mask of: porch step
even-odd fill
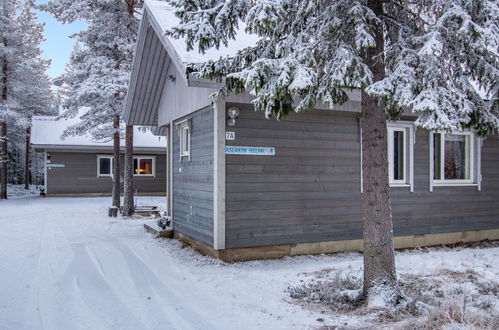
[[[153,234],[155,237],[156,238],[173,238],[173,231],[172,229],[160,230],[162,229],[157,229],[147,224],[144,224],[144,229],[149,233]]]

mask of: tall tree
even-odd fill
[[[237,34],[243,22],[246,32],[260,36],[259,41],[230,58],[222,58],[218,61],[190,65],[190,70],[205,78],[214,79],[224,83],[218,94],[224,96],[234,91],[250,90],[256,97],[253,103],[256,110],[264,111],[268,118],[284,119],[288,113],[314,109],[316,102],[321,101],[331,106],[348,101],[347,88],[361,88],[362,98],[361,108],[363,149],[364,157],[362,162],[364,189],[362,196],[362,211],[364,227],[364,294],[369,304],[395,304],[401,297],[395,269],[393,237],[388,175],[386,121],[398,119],[405,109],[410,109],[418,118],[415,124],[427,129],[458,130],[471,129],[483,136],[499,130],[498,90],[499,4],[491,0],[425,0],[411,1],[389,0],[274,0],[172,0],[181,24],[169,32],[173,35],[185,37],[188,50],[197,47],[202,53],[210,48],[228,44]],[[474,82],[492,98],[490,103],[484,102],[473,86]],[[300,97],[294,109],[290,100],[296,95]]]
[[[7,174],[8,154],[8,122],[13,120],[17,116],[12,109],[12,102],[10,98],[10,73],[15,57],[14,41],[18,38],[18,34],[15,28],[15,12],[17,9],[17,2],[10,0],[0,0],[0,39],[1,76],[0,123],[0,199],[7,199],[7,184],[8,178]]]
[[[126,126],[126,148],[124,170],[124,178],[125,176],[124,184],[124,201],[122,211],[122,215],[129,216],[133,214],[135,210],[133,191],[133,173],[134,169],[133,148],[133,126]]]
[[[64,86],[63,112],[61,116],[65,118],[79,116],[81,120],[76,124],[67,128],[63,136],[90,134],[96,140],[113,140],[115,165],[113,172],[113,206],[120,207],[120,176],[115,173],[119,166],[119,141],[116,137],[120,132],[120,125],[116,125],[116,119],[121,114],[128,86],[135,43],[137,37],[140,15],[143,0],[123,0],[119,1],[97,0],[82,1],[62,0],[51,0],[41,8],[49,11],[55,18],[64,23],[70,23],[83,19],[87,24],[87,29],[73,35],[79,44],[73,51],[70,61],[65,73],[56,80],[56,84]]]
[[[31,124],[32,115],[48,113],[52,110],[52,96],[50,80],[46,74],[50,62],[41,58],[40,44],[43,40],[43,32],[44,24],[36,23],[37,18],[34,12],[34,0],[27,0],[22,2],[15,0],[1,0],[0,5],[0,57],[2,61],[1,86],[2,93],[0,107],[0,119],[5,137],[2,137],[1,197],[7,198],[6,185],[8,180],[7,163],[9,163],[12,174],[11,180],[19,177],[19,183],[25,175],[23,169],[29,172],[29,148],[25,149],[25,138],[29,139],[28,131]],[[27,163],[22,165],[21,156],[23,149],[26,154]],[[15,159],[9,159],[9,155],[13,155]]]
[[[43,31],[44,29],[44,23],[37,23],[37,16],[34,10],[35,6],[34,0],[25,0],[21,5],[20,15],[17,18],[18,28],[20,35],[19,53],[22,59],[22,64],[16,71],[15,77],[17,82],[14,88],[17,95],[19,106],[18,112],[21,113],[24,120],[22,123],[18,123],[19,129],[25,137],[24,153],[25,151],[24,176],[25,189],[29,188],[31,173],[30,163],[31,155],[31,127],[33,115],[46,114],[54,113],[53,101],[54,101],[50,80],[46,73],[50,65],[50,61],[41,58],[42,52],[39,45],[44,41]]]

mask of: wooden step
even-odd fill
[[[149,233],[153,234],[155,237],[156,238],[173,238],[173,230],[171,229],[162,230],[158,228],[158,229],[155,228],[150,225],[146,224],[144,224],[144,229]]]

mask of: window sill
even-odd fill
[[[464,186],[477,187],[478,185],[478,183],[454,183],[450,182],[442,183],[435,183],[435,181],[432,185],[435,187],[445,187],[460,186]]]
[[[410,184],[396,183],[390,183],[390,188],[410,188],[411,186]]]

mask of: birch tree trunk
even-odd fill
[[[120,134],[119,130],[120,126],[120,118],[117,114],[114,119],[114,125],[115,132],[113,135],[113,177],[112,200],[112,206],[119,209],[121,204],[120,199],[120,182],[121,178],[120,171]]]
[[[133,178],[134,170],[133,147],[133,126],[126,126],[125,156],[124,173],[124,201],[122,211],[122,216],[131,216],[134,212],[134,199]]]
[[[24,189],[28,190],[31,182],[31,165],[30,159],[31,157],[31,127],[26,128],[26,135],[25,156],[25,166],[24,185]]]
[[[386,117],[383,105],[365,93],[363,88],[361,109],[362,123],[362,145],[363,159],[362,163],[363,175],[362,214],[363,222],[364,256],[364,296],[370,306],[395,304],[401,297],[400,291],[397,281],[394,253],[393,232],[390,199],[387,146],[387,134]],[[385,75],[383,53],[384,45],[382,25],[376,31],[376,47],[367,49],[363,55],[363,59],[370,68],[375,82],[383,79]],[[377,17],[381,17],[383,13],[383,2],[379,0],[368,0],[367,4]]]

